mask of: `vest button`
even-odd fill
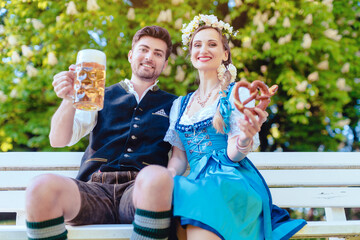
[[[127,150],[128,152],[132,152],[134,151],[130,148],[128,148]]]
[[[133,135],[130,137],[134,140],[138,139],[137,138],[135,135]]]
[[[133,125],[134,128],[138,128],[139,126],[136,124]]]
[[[137,117],[133,118],[136,120],[140,120],[141,119]]]
[[[131,156],[127,154],[124,154],[125,159],[126,158],[129,158]]]

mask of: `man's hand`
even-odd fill
[[[74,64],[69,67],[69,71],[64,71],[57,74],[53,77],[53,81],[52,84],[56,93],[56,95],[60,98],[72,101],[72,97],[74,94],[74,89],[73,87],[76,76],[74,72],[76,67]]]

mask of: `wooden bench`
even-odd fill
[[[271,152],[264,153],[257,152],[249,154],[249,157],[265,177],[273,196],[273,202],[277,205],[284,208],[325,208],[325,221],[310,222],[292,238],[329,237],[331,239],[343,238],[350,239],[360,239],[360,220],[346,220],[344,208],[360,208],[360,153],[321,152],[295,152],[287,153]],[[78,169],[82,153],[78,152],[12,152],[8,153],[0,153],[0,212],[17,212],[16,225],[0,225],[0,239],[26,239],[24,191],[30,179],[37,175],[45,173],[55,173],[71,177],[75,177]],[[89,225],[75,227],[67,226],[69,239],[129,239],[132,229],[132,225]]]

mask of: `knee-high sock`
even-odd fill
[[[64,218],[63,216],[60,217],[40,222],[26,222],[28,239],[31,240],[45,239],[48,240],[66,240],[67,238],[67,231],[65,227]]]
[[[160,240],[164,240],[168,239],[169,234],[172,211],[154,212],[140,209],[136,209],[135,214],[134,220],[133,224],[134,228],[132,235],[130,239],[133,240],[151,240],[155,239]]]

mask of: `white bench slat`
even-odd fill
[[[334,186],[360,186],[360,169],[349,169],[345,170],[341,169],[328,169],[324,170],[316,169],[304,170],[299,169],[295,170],[262,170],[260,171],[270,188],[271,187],[299,187],[322,186],[320,187],[329,186],[327,187]]]
[[[99,225],[73,226],[66,226],[68,230],[68,237],[70,240],[101,239],[129,239],[131,235],[132,225],[128,224],[114,225],[108,224],[106,225]],[[346,237],[355,235],[360,232],[360,221],[334,222],[328,222],[323,221],[319,222],[310,222],[292,238],[319,237],[325,237],[329,235],[339,237]],[[20,240],[26,239],[26,230],[25,226],[0,226],[0,239],[5,239]],[[9,231],[11,231],[13,238],[8,238]]]
[[[330,187],[332,188],[270,188],[274,204],[275,204],[283,208],[304,208],[308,207],[317,208],[336,208],[334,207],[351,208],[360,207],[359,198],[360,200],[360,188],[336,188]],[[10,212],[25,211],[24,201],[25,197],[25,191],[0,191],[0,212]]]
[[[43,174],[48,173],[58,174],[63,176],[72,177],[76,177],[78,172],[77,170],[63,171],[64,170],[60,171],[7,171],[1,172],[0,177],[0,191],[3,190],[19,190],[24,189],[33,177]]]
[[[256,165],[258,169],[312,169],[310,168],[319,169],[360,169],[360,153],[348,152],[253,152],[248,155],[249,159]],[[56,167],[64,169],[69,168],[74,169],[78,169],[83,152],[8,152],[0,154],[0,171],[23,169],[34,169],[39,170],[56,168]],[[339,165],[339,159],[341,159],[341,163]]]
[[[332,187],[328,188],[270,188],[274,204],[278,205],[279,207],[286,208],[308,208],[332,208],[336,207],[349,208],[353,208],[360,207],[360,188],[337,188]]]

